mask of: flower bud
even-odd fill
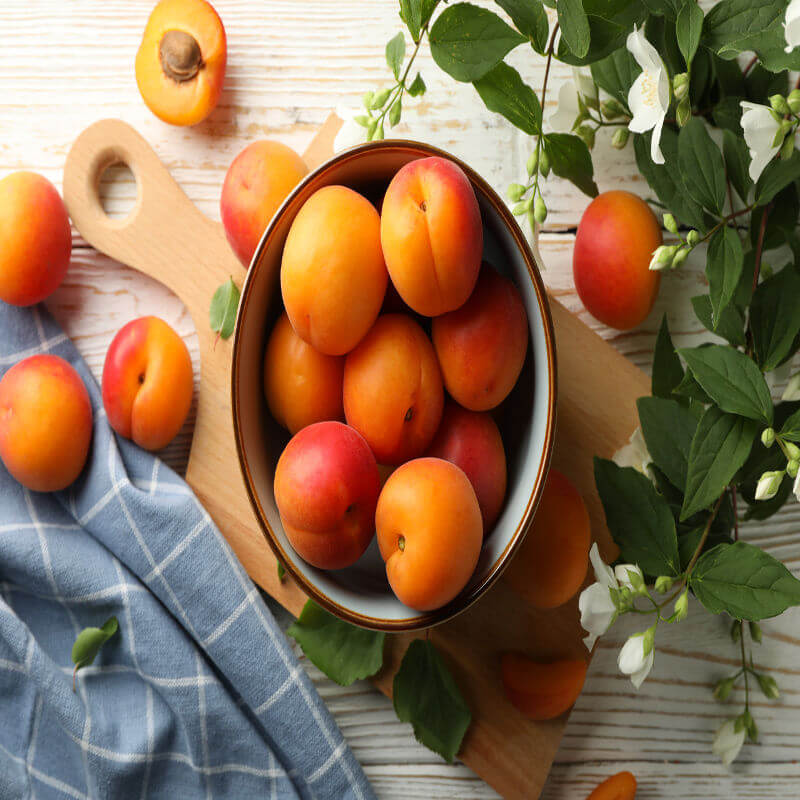
[[[676,110],[676,120],[679,126],[682,127],[688,122],[691,117],[691,104],[687,93],[679,103]]]
[[[665,213],[663,216],[663,224],[666,230],[674,234],[678,234],[678,226],[677,222],[674,217],[671,213]]]
[[[730,634],[732,641],[736,643],[740,640],[741,636],[741,630],[742,624],[740,620],[734,620],[731,626]]]
[[[760,627],[756,621],[750,621],[749,624],[750,634],[753,641],[757,643],[761,643],[762,639],[762,632]]]
[[[684,72],[685,73],[680,73],[674,76],[673,81],[673,90],[675,97],[678,101],[682,101],[687,96],[689,89],[689,78],[688,74]]]
[[[375,120],[374,118],[369,121],[367,128],[367,141],[372,141],[378,123],[376,118]]]
[[[526,213],[529,209],[526,201],[522,201],[515,204],[512,209],[512,214],[516,216],[520,216]]]
[[[696,230],[693,229],[688,232],[687,237],[687,242],[690,247],[695,247],[700,240],[700,233]]]
[[[656,578],[654,586],[656,592],[663,594],[667,592],[671,589],[674,584],[674,579],[670,577],[666,576],[660,576]]]
[[[514,202],[519,201],[523,197],[527,190],[527,187],[518,183],[511,183],[507,189],[507,195],[510,200]]]
[[[798,471],[800,468],[800,460],[794,460],[789,461],[787,465],[787,474],[793,479],[797,477]]]
[[[735,679],[732,677],[728,677],[717,682],[713,690],[713,696],[720,701],[725,701],[730,696],[735,684]]]
[[[800,113],[800,89],[793,89],[787,97],[787,104],[789,108],[791,113],[796,114]]]
[[[679,246],[674,246],[661,245],[653,252],[649,266],[650,271],[659,271],[665,269],[671,262]]]
[[[539,171],[542,176],[546,178],[549,174],[550,170],[550,160],[546,150],[542,149],[540,153],[539,162]]]
[[[374,96],[374,91],[368,91],[363,94],[362,101],[364,108],[370,109]]]
[[[383,89],[374,94],[371,100],[370,107],[373,110],[381,109],[388,99],[391,92],[390,89]]]
[[[784,441],[784,447],[788,456],[789,460],[800,460],[800,448],[795,444],[789,441]]]
[[[764,429],[761,435],[761,441],[764,447],[769,448],[772,446],[775,440],[775,432],[772,427]]]
[[[629,139],[630,134],[628,128],[624,127],[621,127],[616,130],[612,136],[611,143],[615,149],[624,149]]]
[[[536,222],[540,224],[543,224],[547,216],[547,208],[540,194],[536,198],[533,211]]]
[[[534,150],[530,155],[527,161],[526,165],[526,169],[528,177],[531,177],[536,171],[538,166],[539,158],[538,150]]]
[[[606,119],[611,120],[615,119],[624,115],[627,113],[624,107],[614,97],[601,102],[600,109]]]
[[[675,622],[679,622],[685,619],[688,615],[688,591],[684,591],[675,602],[673,615]]]
[[[621,564],[616,566],[614,570],[616,579],[622,588],[628,587],[633,593],[640,594],[646,593],[644,577],[641,568],[633,564]]]
[[[787,136],[784,141],[779,155],[782,160],[787,160],[791,158],[795,150],[795,141],[794,136]]]
[[[673,269],[680,267],[686,260],[689,254],[689,250],[685,248],[680,248],[673,257],[671,265]]]
[[[779,114],[783,115],[791,113],[788,103],[786,98],[779,94],[776,94],[769,97],[770,107]]]
[[[758,674],[757,679],[762,693],[769,699],[777,699],[780,695],[778,685],[773,677],[765,674]]]
[[[756,742],[758,739],[759,731],[754,719],[750,715],[749,722],[747,728],[748,735],[752,742]]]
[[[765,471],[759,479],[755,493],[755,499],[761,501],[771,499],[777,494],[783,479],[785,473],[783,470],[777,471]]]

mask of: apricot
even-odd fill
[[[543,493],[530,528],[523,542],[504,575],[515,591],[537,608],[554,608],[565,603],[575,595],[584,582],[588,567],[588,554],[591,543],[590,519],[584,501],[575,486],[559,471],[550,469]]]
[[[268,224],[280,206],[291,191],[308,172],[306,164],[296,152],[280,142],[263,140],[252,143],[239,153],[228,168],[223,185],[220,204],[221,217],[227,238],[236,255],[244,265],[248,266]]]
[[[64,489],[78,477],[85,464],[91,439],[93,415],[88,392],[77,371],[65,359],[52,355],[35,355],[22,360],[8,370],[0,381],[0,457],[11,475],[21,484],[31,490],[46,492]]]
[[[502,680],[506,696],[515,707],[529,718],[540,721],[554,719],[568,710],[576,701],[583,687],[587,670],[587,663],[582,660],[561,660],[543,663],[535,661],[520,653],[507,653],[502,656],[501,663]]]
[[[0,299],[15,306],[28,306],[44,300],[60,286],[69,265],[71,252],[71,232],[69,220],[63,201],[54,186],[46,178],[31,172],[19,171],[8,175],[0,181],[0,285]]]
[[[586,209],[579,224],[573,251],[573,274],[576,291],[589,313],[601,322],[616,329],[626,330],[637,326],[647,317],[654,304],[660,285],[659,272],[648,270],[653,251],[662,244],[662,234],[658,221],[649,207],[641,198],[627,191],[615,190],[602,193],[592,200]]]
[[[634,776],[629,771],[622,771],[610,777],[597,786],[586,799],[589,800],[634,800],[637,788],[637,782]]]
[[[322,354],[300,338],[294,331],[287,316],[284,312],[273,329],[266,347],[264,365],[264,391],[270,411],[277,422],[294,434],[304,427],[313,423],[328,420],[342,420],[344,416],[342,393],[344,365],[344,357]]]
[[[436,458],[420,458],[403,464],[391,474],[380,493],[375,519],[379,549],[386,566],[387,577],[393,591],[400,601],[411,608],[421,611],[437,609],[454,599],[466,585],[475,570],[482,545],[482,518],[476,495],[469,480],[462,470],[449,462]]]
[[[179,432],[190,410],[193,391],[193,372],[189,352],[180,336],[162,319],[147,315],[127,323],[114,337],[105,358],[102,380],[102,397],[110,425],[120,435],[130,439],[144,449],[154,451],[164,448]]]
[[[432,338],[447,390],[459,404],[472,411],[486,411],[499,405],[512,390],[523,367],[528,343],[528,327],[526,311],[519,291],[509,279],[500,275],[491,265],[485,264],[472,294],[467,302],[457,310],[434,319],[432,325]]]
[[[276,469],[274,483],[275,499],[286,535],[299,556],[312,565],[324,569],[338,569],[351,565],[363,554],[373,537],[375,528],[375,512],[381,485],[381,480],[375,459],[365,440],[353,429],[339,422],[328,421],[313,424],[304,428],[292,438],[280,457]]]
[[[363,435],[379,462],[385,464],[399,464],[423,454],[430,444],[439,426],[442,415],[444,395],[440,371],[432,345],[421,327],[409,317],[401,314],[387,314],[380,317],[360,344],[345,359],[343,394],[345,415],[348,423]]]
[[[478,276],[483,248],[483,231],[478,203],[470,181],[461,169],[450,160],[439,157],[430,157],[409,162],[395,174],[384,196],[381,215],[381,240],[389,274],[402,299],[416,312],[428,316],[436,316],[459,308],[471,294]]]
[[[373,205],[365,198],[347,187],[334,185],[321,188],[307,200],[293,221],[284,248],[280,275],[283,300],[289,319],[298,335],[321,352],[331,355],[343,355],[355,347],[375,322],[384,299],[388,278],[380,243],[380,219]]]
[[[194,125],[205,119],[215,107],[220,97],[225,76],[227,53],[226,35],[222,22],[214,8],[204,0],[162,0],[154,8],[147,23],[135,62],[136,81],[142,98],[150,110],[163,121],[178,126]]]
[[[448,401],[445,406],[441,424],[426,455],[444,459],[461,468],[470,480],[478,500],[483,520],[484,534],[490,531],[500,513],[505,496],[507,479],[506,457],[501,436],[496,424],[488,413],[468,411],[452,401]]]

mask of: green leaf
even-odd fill
[[[387,64],[390,68],[395,78],[399,79],[401,69],[405,56],[405,52],[406,48],[404,35],[401,31],[388,42],[385,49],[385,55]]]
[[[718,323],[720,316],[732,299],[737,288],[742,271],[743,263],[743,251],[741,241],[735,229],[727,225],[723,225],[710,239],[707,254],[706,273],[709,283],[712,308],[712,317],[715,328]]]
[[[668,17],[668,19],[675,20],[679,12],[680,6],[680,0],[645,0],[645,4],[652,14]]]
[[[556,6],[559,24],[561,29],[562,37],[571,52],[580,59],[588,53],[591,36],[588,18],[583,6],[582,0],[558,0]]]
[[[773,199],[777,193],[800,177],[800,153],[796,149],[789,160],[780,159],[771,161],[764,170],[757,182],[755,195],[757,205],[765,205]]]
[[[800,408],[796,408],[785,420],[780,430],[780,434],[783,438],[796,443],[800,443]],[[779,417],[779,413],[784,406],[797,407],[798,403],[781,403],[776,410],[776,422]],[[776,460],[780,460],[781,462],[785,462],[785,458],[781,458],[782,455],[779,450],[775,455]],[[774,468],[780,468],[781,464]],[[775,453],[774,450],[769,452]]]
[[[646,17],[647,9],[641,0],[583,0],[583,8],[588,18],[590,33],[590,43],[588,52],[581,58],[570,50],[565,39],[561,37],[557,52],[557,59],[575,66],[591,64],[607,56],[624,45],[627,37],[634,25],[641,25]]]
[[[538,97],[532,88],[524,83],[518,72],[502,61],[482,78],[473,83],[488,110],[501,114],[515,126],[531,136],[541,132],[542,118],[542,110]]]
[[[702,324],[710,331],[725,339],[735,346],[745,346],[744,316],[738,307],[731,303],[721,313],[715,325],[712,318],[712,305],[710,295],[701,295],[690,298],[696,315]]]
[[[711,211],[721,215],[725,201],[725,173],[723,159],[719,149],[710,136],[702,120],[694,116],[681,130],[678,137],[678,163],[682,179],[686,188],[697,203]]]
[[[73,691],[75,691],[75,675],[79,669],[92,664],[103,645],[118,631],[118,622],[116,616],[111,616],[100,628],[94,627],[84,628],[78,635],[72,647],[71,657],[75,667],[73,673]]]
[[[766,214],[766,223],[763,236],[762,252],[772,250],[787,244],[791,245],[796,233],[798,221],[800,214],[800,197],[798,197],[797,182],[789,185],[779,192],[767,206],[760,206],[754,209],[750,219],[750,238],[751,244],[754,249],[758,247],[758,242],[761,237],[761,226]]]
[[[625,46],[616,50],[608,56],[592,64],[591,71],[595,83],[620,102],[624,107],[628,108],[628,94],[630,89],[641,70],[635,60]]]
[[[713,106],[712,113],[714,123],[720,128],[724,130],[728,130],[738,137],[743,137],[743,131],[741,127],[741,114],[742,116],[741,102],[744,98],[740,96],[727,96],[722,98]],[[749,153],[747,159],[749,166]]]
[[[678,386],[673,390],[673,394],[687,399],[691,401],[696,401],[704,405],[712,402],[711,399],[696,380],[690,371],[686,371],[685,375]]]
[[[662,318],[655,345],[652,372],[651,389],[653,396],[670,399],[674,390],[681,382],[684,376],[684,371],[676,351],[673,345],[668,326],[666,313]]]
[[[762,550],[750,544],[740,541],[733,544],[721,544],[704,554],[698,561],[690,577],[690,585],[699,601],[713,614],[724,613],[738,620],[759,620],[777,616],[790,607],[800,604],[800,582],[781,562]]]
[[[417,73],[415,78],[408,88],[408,94],[412,97],[422,96],[426,90],[426,85],[420,73]]]
[[[311,662],[338,684],[348,686],[356,680],[366,678],[376,673],[383,664],[384,633],[364,629],[343,621],[323,609],[311,600],[307,600],[299,618],[288,628],[287,633],[295,639]]]
[[[494,13],[466,2],[461,2],[447,7],[436,19],[429,33],[430,49],[434,60],[441,69],[458,81],[469,82],[479,80],[499,63],[508,52],[527,40]]]
[[[689,349],[679,350],[680,355],[685,359],[690,370],[701,386],[722,410],[771,425],[773,415],[773,407],[769,389],[760,371],[754,362],[744,354],[727,345],[710,345]]]
[[[585,143],[577,136],[571,134],[557,133],[552,133],[542,137],[553,173],[559,177],[569,180],[579,189],[590,197],[598,196],[599,190],[593,178],[593,168],[591,156]]]
[[[747,458],[758,431],[758,424],[739,416],[725,413],[715,406],[711,406],[705,412],[699,422],[692,441],[689,457],[685,496],[681,513],[682,520],[703,509],[707,508],[717,499]]]
[[[494,0],[497,4],[507,13],[518,30],[529,39],[534,49],[540,54],[544,54],[547,46],[549,30],[549,25],[546,13],[542,4],[536,0]]]
[[[415,44],[419,41],[421,32],[427,24],[439,0],[400,0],[400,15],[407,27]]]
[[[731,130],[723,130],[723,153],[727,174],[735,190],[743,202],[747,204],[750,191],[753,187],[753,183],[749,175],[749,168],[750,158],[748,149],[742,137],[735,135]]]
[[[793,480],[786,478],[782,482],[776,494],[768,500],[758,500],[749,505],[744,515],[744,521],[755,520],[761,521],[767,519],[779,511],[786,502],[792,493]]]
[[[795,339],[800,331],[800,313],[798,313],[798,301],[800,297],[800,276],[793,267],[788,266],[762,283],[755,289],[750,308],[750,321],[756,360],[763,371],[772,371],[791,353]]]
[[[653,460],[674,486],[683,491],[686,484],[688,461],[692,441],[697,425],[697,420],[692,413],[684,408],[675,400],[656,397],[642,397],[637,401],[637,405],[642,432],[649,452]]]
[[[465,734],[471,722],[471,713],[451,674],[434,645],[429,640],[415,639],[407,649],[393,683],[393,701],[396,714],[400,720],[412,724],[415,737],[421,743],[451,763],[459,750]]]
[[[594,457],[595,482],[604,507],[607,524],[614,540],[621,550],[620,556],[623,561],[638,564],[647,575],[676,575],[679,571],[679,561],[675,523],[666,500],[658,493],[649,479],[631,467],[619,467],[612,461]]]
[[[704,13],[695,0],[686,0],[677,15],[676,34],[679,47],[686,63],[687,69],[689,69],[698,47],[704,20]]]
[[[229,280],[219,286],[212,297],[209,314],[210,328],[223,339],[228,339],[234,331],[236,316],[241,293],[231,277]]]

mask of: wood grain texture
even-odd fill
[[[245,143],[272,136],[302,151],[333,105],[356,106],[363,91],[388,82],[382,51],[385,41],[398,30],[395,0],[261,0],[216,0],[230,43],[229,78],[220,106],[208,121],[192,131],[170,128],[151,116],[139,98],[133,75],[133,60],[152,0],[2,0],[0,14],[0,176],[14,169],[34,169],[60,185],[64,157],[77,134],[91,122],[110,116],[122,117],[143,133],[190,198],[206,214],[218,220],[219,189],[228,164]],[[778,704],[759,704],[754,711],[762,732],[762,744],[746,747],[732,771],[723,769],[708,751],[713,731],[737,706],[716,704],[710,697],[711,684],[733,666],[736,656],[723,625],[692,605],[690,620],[659,635],[656,668],[637,694],[616,669],[616,654],[627,630],[623,627],[598,647],[584,691],[570,719],[543,798],[582,799],[597,781],[623,768],[638,776],[642,798],[783,798],[800,796],[800,769],[796,762],[800,693],[800,615],[795,611],[764,625],[765,643],[756,652],[756,662],[772,667],[784,694]],[[407,726],[396,721],[389,701],[365,683],[342,690],[310,667],[310,672],[382,798],[488,798],[498,796],[466,767],[446,765],[414,741]],[[99,379],[106,348],[117,329],[135,316],[157,312],[185,338],[199,376],[199,337],[187,309],[168,289],[96,252],[76,237],[71,268],[65,283],[47,303]],[[688,298],[706,290],[701,259],[691,259],[684,270],[665,276],[655,311],[638,330],[621,334],[602,327],[583,312],[573,289],[571,271],[572,234],[587,200],[567,184],[554,178],[545,189],[551,214],[541,244],[545,282],[558,299],[638,366],[648,370],[660,315],[666,311],[677,342],[686,347],[709,338],[693,315]],[[419,64],[430,90],[423,102],[409,102],[400,133],[448,148],[467,160],[500,191],[523,174],[529,141],[499,118],[482,109],[471,87],[451,83],[423,52]],[[800,571],[800,505],[793,502],[768,523],[743,525],[741,534]],[[594,154],[600,189],[625,188],[648,197],[648,188],[636,171],[631,149],[616,152],[602,133]],[[129,207],[137,192],[123,170],[106,187],[106,206],[117,216]],[[169,465],[184,471],[193,422],[192,418],[164,455]],[[541,86],[542,60],[521,48],[511,59],[530,83]],[[567,67],[555,65],[545,114],[553,108],[559,84],[571,75]]]

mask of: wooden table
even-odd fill
[[[77,134],[93,120],[118,116],[142,131],[197,206],[218,220],[220,187],[227,165],[245,144],[259,138],[276,138],[302,151],[333,105],[356,106],[363,92],[389,82],[382,48],[399,27],[396,0],[215,0],[230,42],[228,76],[220,105],[205,123],[193,129],[171,128],[151,116],[138,95],[133,70],[134,57],[152,0],[1,0],[0,19],[0,177],[18,168],[38,171],[60,185],[64,156]],[[689,621],[659,633],[655,669],[637,694],[616,669],[616,653],[632,627],[621,626],[600,643],[583,693],[574,710],[543,798],[581,800],[600,779],[622,769],[631,769],[640,781],[639,798],[788,798],[800,796],[800,766],[796,763],[800,734],[800,611],[788,612],[780,621],[764,623],[764,642],[755,652],[756,662],[770,666],[783,691],[779,703],[765,703],[756,695],[754,713],[763,735],[760,745],[747,745],[733,770],[724,769],[709,752],[712,732],[732,711],[712,700],[711,685],[734,668],[738,659],[724,624],[692,604]],[[397,722],[389,701],[364,682],[343,690],[304,662],[381,798],[489,798],[497,795],[463,765],[449,766],[415,742],[408,726]],[[126,321],[144,314],[161,315],[184,337],[197,363],[197,337],[185,308],[168,290],[100,255],[76,237],[70,273],[48,304],[99,378],[109,340]],[[418,62],[430,91],[422,100],[409,102],[399,134],[440,145],[468,161],[500,190],[523,175],[530,142],[499,117],[485,111],[470,85],[457,85],[441,73],[424,50]],[[665,311],[678,344],[691,345],[708,338],[690,310],[689,297],[704,291],[703,264],[690,261],[681,271],[666,276],[654,312],[636,332],[620,333],[603,328],[586,314],[574,292],[570,267],[573,235],[587,200],[568,184],[552,178],[546,192],[550,213],[540,245],[549,289],[639,366],[649,370],[657,326]],[[740,532],[800,572],[800,505],[792,501],[771,522],[742,525]],[[649,189],[635,169],[632,148],[618,153],[602,133],[595,149],[596,178],[601,190],[624,187],[647,197]],[[126,169],[110,169],[105,182],[108,211],[120,216],[132,205],[136,186]],[[520,48],[510,59],[532,85],[540,88],[544,64],[532,51]],[[192,419],[163,456],[179,472],[186,463]],[[570,70],[554,62],[546,114]]]

